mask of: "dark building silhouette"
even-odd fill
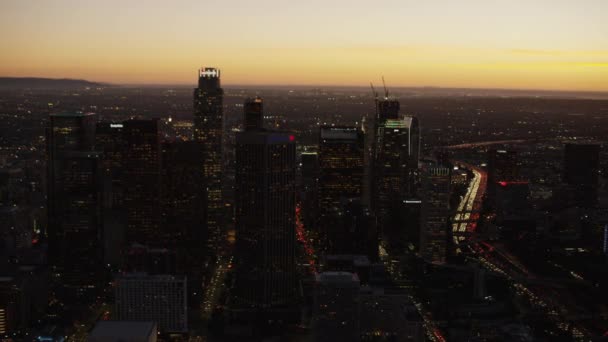
[[[161,148],[159,122],[156,118],[151,120],[128,120],[124,122],[123,137],[126,146],[124,160],[123,182],[124,196],[124,205],[127,212],[126,241],[127,245],[137,242],[144,245],[155,246],[165,245],[166,241],[161,238]]]
[[[150,275],[176,275],[178,272],[176,251],[165,248],[151,248],[138,244],[134,244],[125,251],[125,265],[123,269],[125,272],[132,273],[146,273]]]
[[[47,133],[48,171],[48,207],[49,223],[47,231],[49,250],[49,260],[56,268],[65,286],[78,288],[94,284],[98,278],[97,274],[102,261],[102,217],[101,213],[102,191],[101,155],[93,151],[96,115],[89,113],[62,113],[50,115],[50,122]]]
[[[420,242],[421,221],[422,201],[418,198],[407,198],[399,203],[395,203],[395,211],[399,214],[390,216],[390,221],[384,226],[383,239],[385,247],[390,255],[401,256],[405,254],[408,250],[412,251],[419,250]]]
[[[203,182],[203,171],[200,166],[203,158],[201,143],[196,141],[177,141],[162,143],[162,173],[163,195],[162,205],[163,221],[163,235],[165,240],[170,242],[169,247],[176,252],[176,273],[187,275],[188,292],[189,304],[194,305],[200,305],[202,292],[202,285],[204,276],[207,251],[206,246],[207,236],[205,220],[205,202],[206,198],[205,189],[199,185]]]
[[[259,97],[255,98],[249,98],[245,101],[244,106],[244,116],[245,130],[263,129],[263,100]]]
[[[422,258],[431,263],[440,264],[445,262],[447,251],[448,234],[450,210],[449,206],[450,190],[450,169],[442,167],[428,167],[422,171],[422,215],[420,251]]]
[[[491,149],[488,152],[487,174],[488,178],[488,194],[489,204],[493,206],[496,193],[502,182],[512,182],[520,180],[519,167],[518,165],[517,152],[504,150]]]
[[[389,221],[391,216],[395,216],[401,210],[399,204],[415,193],[415,185],[419,154],[419,143],[420,137],[417,117],[406,116],[398,119],[389,119],[377,121],[375,126],[372,161],[372,206],[380,219],[382,230]]]
[[[574,198],[576,205],[583,207],[589,207],[594,206],[597,202],[599,158],[600,145],[596,144],[574,143],[565,144],[564,154],[563,181],[569,186]]]
[[[400,111],[400,104],[398,100],[393,98],[389,98],[388,95],[383,98],[376,98],[375,105],[376,103],[376,120],[380,122],[390,119],[398,119]]]
[[[301,172],[302,186],[300,195],[302,204],[304,225],[310,231],[318,232],[318,226],[319,204],[318,200],[319,186],[319,162],[318,153],[314,152],[305,152],[301,154]]]
[[[311,323],[312,340],[316,342],[328,341],[355,341],[359,340],[359,315],[360,313],[359,302],[361,282],[357,274],[348,272],[323,272],[315,275],[315,287],[313,311],[313,319]]]
[[[529,199],[530,191],[529,183],[525,181],[502,181],[497,184],[493,198],[493,205],[496,215],[495,223],[501,228],[501,236],[505,238],[517,238],[523,232],[534,232],[536,227],[534,216],[532,213]]]
[[[124,204],[123,174],[124,168],[124,159],[126,146],[123,137],[123,130],[124,126],[122,122],[98,122],[96,125],[95,144],[95,150],[102,153],[101,163],[101,167],[103,174],[103,200],[102,211],[104,226],[103,242],[104,244],[104,262],[110,264],[119,265],[121,261],[121,249],[124,243],[124,237],[126,226],[126,212]]]
[[[222,176],[223,156],[222,152],[223,142],[223,97],[224,93],[220,83],[220,70],[213,68],[204,68],[199,71],[198,87],[194,89],[194,121],[193,136],[194,140],[202,144],[203,161],[202,166],[204,180],[202,185],[206,192],[206,222],[208,234],[208,240],[207,244],[210,251],[215,250],[222,245],[222,220],[224,213],[224,206],[222,192]]]
[[[187,247],[182,244],[186,242],[194,244],[190,247],[201,250],[206,238],[204,209],[205,203],[205,189],[197,186],[203,181],[203,172],[200,166],[202,162],[202,144],[195,141],[176,141],[162,143],[162,166],[163,202],[163,218],[164,234],[174,242],[176,247]]]
[[[111,122],[99,122],[96,124],[95,141],[95,150],[103,153],[101,162],[101,166],[106,177],[104,186],[108,195],[104,200],[104,206],[111,208],[119,207],[123,205],[123,197],[122,184],[123,180],[122,173],[124,169],[124,152],[126,147],[123,138],[123,132],[124,124],[121,122],[117,123]]]
[[[367,207],[363,205],[360,198],[352,198],[354,199],[344,200],[339,207],[335,207],[334,211],[327,218],[327,222],[332,224],[331,228],[328,232],[328,243],[327,254],[363,255],[367,256],[370,261],[378,261],[378,248],[379,244],[376,217]]]
[[[236,139],[236,248],[237,266],[233,301],[231,305],[234,310],[244,309],[247,313],[254,309],[266,313],[271,313],[284,307],[295,304],[296,287],[295,248],[295,137],[287,133],[264,131],[248,131],[238,133]]]
[[[356,127],[335,127],[325,126],[320,128],[319,153],[319,207],[320,211],[319,222],[321,233],[327,239],[331,233],[332,225],[329,218],[337,212],[342,210],[341,203],[349,199],[361,199],[363,194],[364,180],[364,139],[363,132]]]

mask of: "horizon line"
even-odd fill
[[[498,91],[536,92],[573,93],[590,93],[608,95],[608,89],[604,90],[588,90],[566,89],[531,88],[489,87],[477,87],[473,86],[469,87],[465,86],[460,87],[448,86],[424,85],[390,85],[389,88],[396,89],[426,89],[449,90]],[[64,80],[96,83],[104,86],[117,87],[125,86],[138,87],[189,87],[196,88],[196,82],[190,83],[140,83],[118,82],[109,82],[97,81],[81,78],[58,77],[26,76],[0,76],[0,78],[29,79],[44,79],[60,81]],[[282,84],[278,83],[254,84],[227,83],[222,86],[235,88],[242,87],[248,88],[255,87],[279,87],[283,88],[287,87],[340,88],[368,88],[368,85],[322,84],[313,84],[307,83],[295,84]]]

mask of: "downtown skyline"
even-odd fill
[[[375,5],[362,1],[307,2],[283,6],[277,1],[262,1],[254,6],[244,1],[210,4],[187,0],[168,3],[157,1],[122,4],[116,1],[95,2],[63,0],[44,2],[9,0],[0,5],[0,28],[3,33],[3,53],[0,57],[0,75],[12,77],[40,77],[85,79],[113,84],[191,84],[194,71],[203,63],[229,70],[223,77],[227,85],[295,85],[344,86],[363,85],[382,74],[389,75],[391,87],[422,87],[528,89],[588,91],[608,91],[608,25],[602,16],[608,9],[608,3],[592,0],[577,4],[561,1],[538,1],[532,4],[521,1],[501,1],[491,4],[475,0],[464,3],[397,1],[386,1]]]

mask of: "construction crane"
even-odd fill
[[[385,81],[384,76],[382,76],[382,80],[385,93],[385,98],[388,98],[389,94],[388,89],[387,89]]]
[[[372,91],[373,94],[375,99],[379,98],[378,97],[378,94],[374,87],[372,82],[370,82],[370,84]]]

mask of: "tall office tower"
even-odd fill
[[[95,275],[101,264],[101,241],[102,228],[101,205],[102,201],[101,184],[100,153],[92,152],[94,142],[95,122],[95,114],[67,113],[65,114],[51,114],[50,125],[47,131],[48,171],[48,226],[47,233],[49,249],[49,260],[61,275],[62,282],[66,287],[75,288],[93,284],[98,279]]]
[[[127,212],[127,222],[125,238],[128,245],[137,242],[144,245],[161,246],[168,242],[162,239],[160,232],[161,220],[161,205],[160,201],[161,189],[161,146],[158,119],[151,120],[128,120],[124,122],[123,135],[126,147],[124,157],[123,185],[124,193],[124,205]]]
[[[366,255],[372,262],[378,261],[378,254],[379,244],[376,217],[372,214],[368,208],[363,205],[361,198],[353,198],[342,202],[342,203],[327,220],[332,226],[328,233],[328,254]]]
[[[103,186],[103,200],[102,211],[104,226],[104,232],[103,236],[104,246],[104,262],[107,264],[119,265],[121,261],[121,248],[123,247],[126,222],[126,211],[124,207],[123,171],[124,169],[124,154],[126,147],[123,140],[123,123],[102,122],[98,122],[96,126],[95,145],[95,150],[102,153],[101,166],[104,177]]]
[[[117,320],[126,321],[143,321],[156,322],[160,333],[188,333],[187,310],[187,289],[185,277],[168,275],[149,275],[145,273],[129,273],[120,275],[115,278],[114,292],[115,296],[115,312]]]
[[[358,127],[336,127],[324,126],[320,128],[319,151],[319,207],[320,211],[319,224],[321,232],[326,238],[330,235],[330,228],[329,218],[332,213],[341,209],[341,202],[348,199],[355,198],[361,199],[364,185],[364,138],[363,133]]]
[[[362,128],[365,134],[365,148],[366,152],[365,159],[366,170],[365,168],[366,177],[364,183],[364,200],[367,204],[371,204],[374,209],[375,195],[374,187],[377,186],[373,180],[374,165],[379,126],[384,125],[387,119],[392,119],[394,120],[399,119],[400,107],[399,101],[393,97],[389,97],[386,87],[384,97],[380,97],[371,86],[375,94],[375,116],[370,118],[366,116],[362,121]]]
[[[490,203],[493,202],[497,189],[500,185],[500,182],[510,182],[519,180],[519,168],[517,160],[517,155],[516,151],[512,151],[492,149],[488,151],[488,161],[487,165],[488,175],[488,198],[490,199]]]
[[[388,119],[376,123],[375,139],[373,149],[372,192],[372,206],[380,219],[381,228],[387,223],[390,216],[396,215],[401,211],[400,204],[407,198],[413,195],[415,176],[417,171],[419,154],[419,127],[417,117],[406,116],[399,119]]]
[[[113,208],[119,207],[123,205],[123,198],[122,183],[123,179],[122,174],[124,163],[124,152],[126,147],[123,141],[123,131],[124,125],[122,122],[118,123],[108,122],[98,122],[96,125],[95,140],[95,151],[102,152],[101,166],[106,176],[104,187],[109,195],[104,200],[104,207]]]
[[[203,182],[203,172],[200,166],[202,162],[202,144],[195,141],[187,141],[185,142],[166,142],[162,144],[162,168],[163,190],[163,222],[166,237],[173,239],[175,244],[191,243],[190,247],[202,250],[201,245],[205,243],[205,219],[204,215],[205,195],[205,189],[195,186]]]
[[[295,303],[296,288],[295,231],[295,136],[285,133],[259,130],[238,133],[236,137],[236,204],[236,248],[237,266],[236,270],[234,308],[246,308],[246,310],[261,310],[265,313],[272,314]]]
[[[244,107],[244,127],[246,131],[250,130],[263,129],[263,99],[259,97],[255,98],[249,98],[245,100]]]
[[[223,90],[220,84],[220,70],[213,68],[204,68],[199,71],[198,88],[194,89],[194,140],[201,143],[203,147],[203,161],[202,165],[204,181],[203,185],[206,192],[206,220],[207,230],[209,234],[207,243],[211,252],[218,249],[223,241],[222,220],[224,213],[224,206],[222,193],[223,139]]]
[[[577,205],[583,207],[589,207],[594,206],[597,202],[598,175],[600,146],[598,144],[584,143],[578,144],[570,143],[565,145],[564,156],[563,181],[572,188],[574,195],[574,199]]]
[[[319,179],[319,160],[317,152],[305,152],[301,154],[301,175],[302,183],[300,196],[302,204],[304,226],[310,231],[318,232],[317,228],[319,223],[317,221],[319,209],[318,197]]]
[[[167,240],[172,242],[170,246],[177,252],[177,272],[188,275],[189,303],[196,305],[200,304],[202,289],[204,266],[207,253],[205,247],[207,234],[205,220],[205,189],[199,186],[203,181],[203,171],[200,166],[203,162],[202,143],[194,141],[175,141],[162,144],[162,159],[163,169],[162,173],[163,185],[163,235]]]
[[[430,167],[423,170],[422,175],[422,215],[420,251],[421,256],[428,262],[437,264],[441,264],[445,262],[447,251],[448,232],[450,211],[449,207],[450,189],[450,169],[441,167]]]

